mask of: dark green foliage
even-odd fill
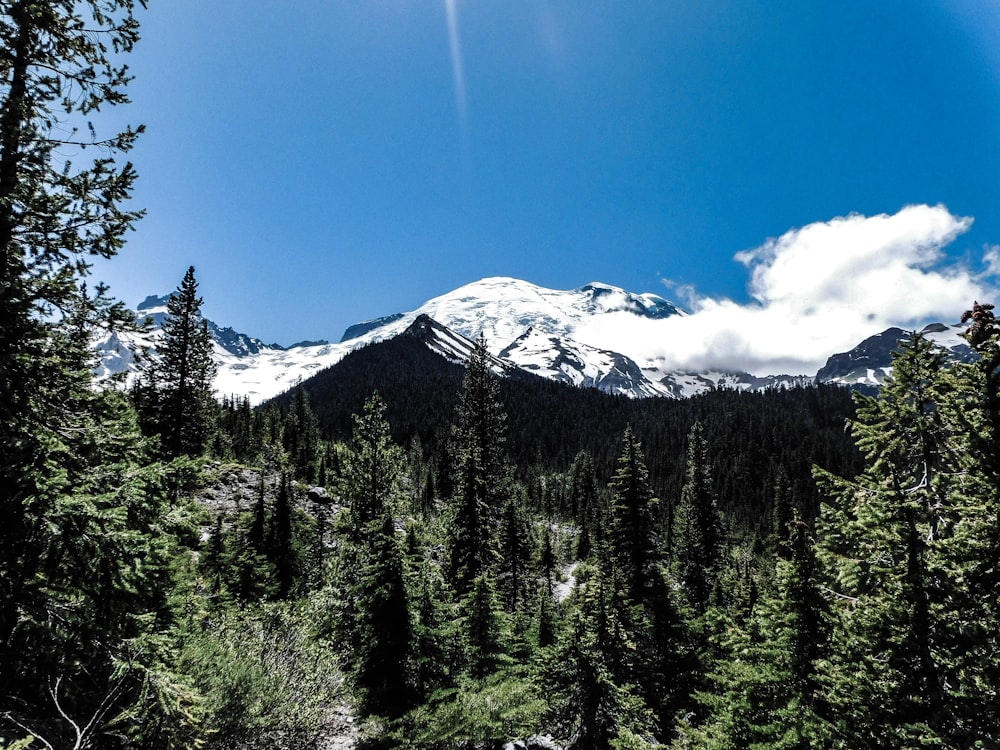
[[[493,570],[498,560],[499,529],[501,513],[509,498],[510,488],[510,472],[505,448],[506,436],[506,416],[499,401],[499,384],[491,371],[484,341],[480,339],[470,359],[457,408],[457,421],[452,439],[454,455],[454,472],[448,543],[448,575],[457,594],[461,597],[471,590],[474,580],[485,572]]]
[[[231,457],[244,463],[255,463],[259,460],[263,445],[260,413],[251,409],[249,399],[245,397],[241,399],[223,397],[219,404],[219,412],[216,421],[218,425],[218,438],[224,441],[224,449],[215,452],[222,457]]]
[[[347,443],[326,452],[345,510],[335,524],[336,574],[322,598],[337,623],[337,640],[366,720],[364,741],[372,745],[493,747],[540,731],[579,747],[642,747],[660,740],[681,747],[748,748],[971,746],[996,744],[997,644],[996,561],[1000,552],[995,494],[997,470],[992,393],[995,375],[987,361],[951,367],[919,340],[899,353],[895,378],[877,399],[861,398],[852,431],[865,462],[843,442],[841,417],[849,413],[842,390],[820,388],[758,394],[714,393],[686,402],[630,402],[490,377],[482,349],[457,395],[457,424],[446,441],[442,421],[393,438],[393,397],[368,403]],[[805,475],[809,461],[838,471],[816,470],[829,501],[818,523],[819,561],[811,541],[818,494]],[[593,436],[565,428],[596,417],[606,420]],[[548,444],[547,428],[573,449]],[[282,440],[286,409],[271,437]],[[244,533],[257,536],[251,513]]]
[[[546,522],[543,527],[542,535],[538,548],[538,568],[545,583],[547,593],[550,597],[553,592],[553,587],[555,576],[555,571],[557,560],[552,542],[551,524]]]
[[[700,422],[695,422],[689,434],[686,477],[679,503],[674,513],[672,554],[675,576],[681,585],[688,604],[696,614],[704,614],[710,602],[718,573],[722,541],[722,530],[712,482],[712,473],[707,454],[707,445]]]
[[[975,577],[987,562],[978,555],[995,553],[996,509],[985,510],[984,504],[995,504],[996,482],[985,456],[975,455],[970,423],[989,429],[973,367],[947,367],[942,352],[917,335],[895,355],[893,374],[877,398],[862,398],[852,430],[868,462],[864,473],[854,480],[819,475],[831,498],[820,519],[821,554],[832,578],[831,585],[838,614],[832,634],[832,653],[821,674],[835,720],[837,738],[847,746],[909,747],[929,743],[949,747],[972,747],[977,740],[996,744],[997,713],[994,660],[985,655],[995,642],[995,592],[983,591]]]
[[[134,396],[145,430],[160,437],[164,454],[168,457],[201,455],[209,445],[216,409],[212,387],[215,371],[211,340],[206,322],[201,316],[202,298],[198,296],[193,267],[189,267],[177,291],[168,299],[167,316],[163,325],[163,337],[157,349],[157,356],[146,363],[142,380],[134,388]]]
[[[530,519],[524,506],[523,498],[515,495],[508,499],[504,509],[499,528],[500,545],[497,577],[498,587],[506,610],[511,613],[525,611],[534,588],[532,554],[534,546]]]
[[[352,527],[359,530],[373,521],[381,520],[385,513],[393,511],[401,491],[399,484],[403,463],[403,450],[392,441],[383,400],[376,394],[366,402],[363,413],[355,417],[355,427],[349,449],[345,455],[341,487],[342,495],[349,505]]]
[[[267,523],[266,487],[266,472],[261,471],[257,495],[251,511],[241,515],[233,521],[233,528],[225,544],[227,565],[224,576],[228,593],[245,602],[252,602],[271,598],[274,592],[274,569],[265,547]]]
[[[170,520],[168,473],[160,465],[148,465],[139,431],[124,399],[116,393],[94,395],[97,412],[79,426],[88,438],[83,453],[74,458],[65,447],[52,443],[45,490],[31,499],[28,512],[14,528],[29,533],[30,546],[9,546],[4,554],[18,553],[11,570],[19,575],[16,587],[4,587],[5,616],[16,617],[17,626],[4,633],[0,663],[4,717],[57,744],[77,741],[76,728],[62,717],[63,713],[81,725],[97,716],[86,738],[90,742],[112,716],[140,700],[157,653],[143,648],[143,641],[171,625],[166,595],[173,582],[169,564],[177,553],[176,530]]]
[[[317,481],[321,454],[318,424],[309,402],[308,393],[299,385],[294,390],[294,399],[292,407],[287,413],[283,422],[283,446],[294,469],[295,476],[309,483]]]
[[[769,536],[773,523],[774,481],[779,466],[785,470],[790,491],[806,520],[814,519],[820,499],[811,471],[813,464],[850,477],[860,468],[857,450],[843,428],[843,420],[854,412],[849,390],[829,385],[751,393],[717,390],[688,400],[630,399],[535,378],[519,379],[501,378],[497,384],[497,397],[506,416],[506,452],[522,482],[541,460],[545,472],[565,472],[583,450],[601,487],[612,478],[620,452],[618,438],[630,424],[634,435],[646,449],[650,488],[664,503],[659,512],[666,518],[685,481],[687,435],[695,421],[702,422],[718,507],[734,525]],[[325,436],[348,439],[352,426],[351,414],[359,412],[374,389],[381,393],[396,444],[407,445],[416,434],[432,460],[437,499],[451,498],[454,457],[446,443],[463,379],[463,369],[435,354],[416,338],[400,337],[354,351],[335,366],[302,383]],[[591,543],[608,525],[595,518],[587,522]],[[292,392],[275,400],[284,406],[292,404]],[[566,507],[572,503],[572,494],[567,487]],[[604,506],[599,496],[598,511]]]
[[[301,572],[301,564],[293,537],[293,511],[291,503],[291,491],[287,474],[282,473],[270,523],[267,545],[267,555],[274,568],[276,590],[275,594],[278,599],[287,599],[291,594],[295,583]]]
[[[374,396],[366,403],[364,413],[355,418],[356,430],[344,460],[343,497],[351,503],[338,524],[343,535],[338,550],[336,582],[339,595],[337,630],[350,646],[344,653],[359,699],[359,710],[362,716],[400,717],[411,707],[414,696],[414,637],[401,548],[396,533],[392,515],[401,492],[399,483],[402,466],[402,450],[391,442],[381,400]]]
[[[575,737],[573,747],[589,750],[601,750],[611,747],[614,741],[624,742],[634,740],[652,730],[652,716],[639,695],[637,687],[631,680],[637,656],[634,641],[628,637],[627,606],[620,594],[603,576],[597,575],[583,586],[580,608],[574,614],[568,628],[556,646],[545,672],[552,688],[549,720],[562,738]]]
[[[709,682],[710,688],[698,696],[707,717],[696,726],[686,720],[680,724],[680,734],[692,746],[721,748],[780,748],[800,750],[830,745],[830,728],[824,717],[828,712],[821,698],[817,672],[819,661],[828,654],[826,615],[828,608],[819,578],[819,569],[807,527],[796,519],[792,524],[788,546],[789,559],[779,561],[777,588],[773,596],[766,597],[743,624],[726,617],[724,626],[715,630],[716,646],[721,654]]]
[[[553,601],[550,584],[540,589],[538,597],[538,612],[536,632],[537,644],[541,649],[553,645],[556,641],[556,625]]]
[[[569,478],[569,516],[575,519],[580,529],[578,537],[576,554],[578,558],[585,559],[591,554],[594,544],[604,539],[606,535],[607,517],[607,508],[601,497],[598,486],[598,481],[591,456],[585,451],[581,451],[574,459]]]
[[[359,711],[362,716],[380,716],[392,719],[402,716],[414,703],[412,666],[413,644],[408,597],[404,581],[402,555],[391,518],[386,514],[381,521],[374,520],[367,536],[368,548],[362,556],[358,582],[353,597],[358,609],[356,621],[358,649],[351,656],[353,681],[359,696]]]
[[[641,695],[652,713],[659,737],[666,738],[671,731],[674,714],[685,705],[696,682],[699,665],[691,643],[692,639],[687,625],[674,601],[672,584],[663,566],[653,566],[648,571],[644,585],[641,615],[637,609],[635,616],[639,620],[634,637],[637,643],[636,680]]]
[[[338,488],[350,509],[340,517],[334,600],[343,651],[360,654],[361,639],[371,635],[360,621],[361,572],[371,543],[358,522],[388,507],[405,529],[405,573],[411,622],[410,684],[415,708],[389,724],[368,724],[369,741],[414,744],[459,741],[467,745],[508,740],[537,730],[605,747],[611,742],[635,747],[654,735],[667,741],[677,716],[696,711],[693,692],[709,685],[702,670],[720,663],[726,642],[708,640],[733,606],[733,614],[746,621],[767,596],[773,565],[759,558],[773,548],[775,517],[814,511],[817,495],[807,468],[812,460],[849,470],[856,455],[842,434],[840,417],[851,409],[845,392],[823,388],[756,394],[713,393],[687,402],[634,401],[544,383],[496,379],[490,375],[482,342],[465,378],[442,363],[436,383],[424,399],[421,370],[424,355],[413,351],[397,388],[387,352],[399,353],[401,341],[371,347],[345,358],[346,382],[319,379],[302,384],[328,435],[338,435],[334,422],[325,421],[332,405],[351,397],[353,386],[326,391],[321,399],[313,386],[322,382],[353,383],[369,394],[374,385],[385,397],[377,433],[386,438],[358,464],[363,434],[372,435],[355,420],[348,451],[340,447],[328,454],[343,479]],[[697,542],[705,584],[697,599],[706,617],[696,618],[684,587],[667,571],[662,551],[682,525],[675,518],[685,497],[691,507],[699,496],[711,499],[698,533],[709,539]],[[541,720],[530,691],[524,692],[530,664],[542,669],[535,676],[545,686],[549,719]],[[534,715],[522,735],[510,734],[497,723],[502,714],[515,724]],[[532,570],[525,569],[525,541],[539,528]],[[526,701],[521,712],[499,699],[498,685]],[[723,513],[734,537],[733,553],[723,554]],[[371,471],[375,454],[395,457],[384,473]],[[445,399],[432,415],[421,410],[450,390],[454,411]],[[443,439],[448,413],[457,417],[449,438]],[[665,488],[669,504],[653,500]],[[294,407],[294,400],[282,402],[283,414]],[[775,500],[779,481],[786,494]]]
[[[131,0],[30,2],[21,0],[0,4],[0,311],[0,600],[0,733],[13,741],[34,733],[38,745],[66,747],[155,740],[159,746],[184,743],[197,722],[181,682],[166,663],[171,615],[167,599],[183,513],[169,504],[171,471],[151,461],[129,405],[119,394],[95,392],[91,387],[91,336],[99,329],[123,324],[124,308],[107,300],[101,285],[92,296],[84,284],[92,257],[112,258],[142,212],[123,208],[130,199],[136,172],[120,156],[130,150],[141,127],[99,138],[98,110],[127,102],[128,71],[120,59],[139,39]],[[177,700],[166,706],[156,701],[175,687]],[[97,124],[82,133],[73,126],[91,119]],[[112,739],[108,721],[120,717]]]
[[[617,470],[611,482],[612,498],[610,543],[618,573],[624,581],[632,601],[641,602],[650,568],[658,562],[659,554],[655,526],[654,508],[657,503],[649,487],[648,474],[640,445],[634,437],[631,428],[627,428],[622,439],[622,449]]]
[[[413,619],[414,679],[417,695],[424,700],[436,690],[452,686],[457,678],[458,666],[462,661],[461,653],[461,639],[456,625],[458,617],[455,607],[446,600],[445,582],[433,566],[421,566],[419,576],[414,584],[415,592],[412,596],[414,615]]]

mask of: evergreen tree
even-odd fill
[[[577,541],[577,558],[584,559],[589,556],[595,542],[601,540],[605,522],[604,509],[601,504],[596,474],[592,457],[586,451],[582,451],[575,457],[570,473],[570,510],[580,529]]]
[[[823,680],[841,742],[848,746],[910,747],[931,742],[947,747],[973,747],[977,741],[995,745],[997,721],[995,670],[986,652],[997,643],[989,613],[996,596],[978,590],[975,574],[996,560],[983,561],[978,555],[997,550],[987,541],[996,531],[996,511],[983,508],[995,500],[995,483],[973,452],[968,425],[985,422],[984,400],[946,365],[945,353],[920,336],[913,336],[893,357],[893,375],[876,398],[859,396],[858,416],[851,428],[868,465],[855,480],[819,473],[829,498],[820,519],[820,551],[832,581],[833,600],[839,615],[832,635],[833,651],[823,670]]]
[[[286,599],[290,597],[297,578],[300,572],[300,560],[293,536],[293,512],[291,500],[291,490],[287,474],[282,472],[271,518],[267,547],[267,555],[274,568],[276,590],[275,594],[278,599]]]
[[[822,592],[819,568],[807,527],[795,518],[790,525],[788,557],[778,562],[778,587],[774,595],[765,598],[744,624],[727,619],[727,626],[717,630],[714,636],[722,656],[710,677],[708,690],[699,693],[698,698],[709,714],[698,727],[682,721],[680,732],[686,746],[722,748],[768,748],[802,750],[831,745],[830,727],[824,717],[827,713],[819,698],[818,664],[827,654],[827,604]]]
[[[533,548],[530,521],[525,511],[523,498],[517,495],[512,495],[505,505],[499,531],[500,539],[498,585],[506,610],[513,614],[524,609],[534,585],[531,575],[532,569],[531,561]]]
[[[283,440],[284,448],[293,465],[295,477],[310,483],[316,480],[320,450],[320,438],[318,424],[310,404],[308,393],[300,384],[294,390],[294,400],[284,419]]]
[[[550,586],[546,585],[540,588],[538,596],[537,643],[540,648],[545,648],[554,644],[556,640],[556,619],[554,609],[554,603]]]
[[[447,601],[446,586],[435,565],[420,565],[415,587],[416,591],[412,597],[414,604],[414,679],[418,697],[426,698],[436,690],[450,686],[457,676],[457,665],[460,661],[459,635],[455,626],[457,620],[454,605]]]
[[[211,591],[218,592],[223,588],[223,576],[225,568],[225,555],[223,521],[222,513],[216,515],[211,534],[207,542],[203,553],[199,561],[201,570],[209,577]]]
[[[499,400],[498,384],[490,368],[490,358],[484,340],[481,336],[469,360],[457,408],[458,420],[452,439],[454,454],[454,476],[448,541],[448,569],[451,581],[459,597],[469,592],[475,579],[495,566],[498,556],[500,516],[509,494],[510,474],[505,448],[506,439],[505,428],[506,416]]]
[[[266,472],[262,467],[260,474],[257,495],[251,512],[242,514],[236,520],[226,548],[229,576],[227,590],[241,601],[253,602],[272,597],[274,590],[274,566],[268,556],[266,543],[268,518],[266,501],[267,491]]]
[[[952,453],[954,483],[951,493],[960,512],[960,520],[952,525],[950,535],[941,541],[950,564],[964,583],[964,598],[955,605],[961,616],[950,618],[950,649],[953,661],[950,671],[964,674],[963,682],[950,684],[958,704],[963,707],[961,720],[966,736],[988,738],[995,744],[1000,744],[997,728],[1000,724],[1000,662],[991,655],[1000,652],[1000,601],[995,593],[1000,587],[1000,514],[996,501],[1000,477],[1000,346],[993,337],[978,347],[981,356],[974,364],[955,364],[950,372],[954,391],[942,409],[955,427],[957,447]]]
[[[352,528],[359,530],[373,521],[380,520],[386,512],[394,510],[398,498],[401,493],[400,481],[404,463],[403,450],[392,441],[390,429],[386,416],[386,405],[376,393],[366,401],[363,414],[354,416],[354,430],[349,448],[344,457],[343,478],[340,491],[349,504]]]
[[[675,573],[689,605],[696,614],[704,614],[709,604],[714,586],[721,550],[722,537],[721,526],[711,479],[711,469],[707,453],[707,444],[701,422],[695,422],[688,435],[687,463],[685,479],[679,503],[674,514],[673,547],[673,564]]]
[[[360,695],[359,711],[364,716],[379,716],[395,720],[413,706],[413,676],[412,672],[413,638],[408,597],[404,579],[402,553],[398,543],[392,518],[385,512],[382,519],[370,522],[368,535],[369,547],[362,553],[360,575],[353,598],[358,607],[356,621],[358,649],[352,654],[354,683]]]
[[[538,567],[546,586],[547,595],[552,597],[555,575],[555,569],[557,562],[554,548],[552,543],[551,524],[546,522],[543,527],[542,537],[539,543],[538,552]]]
[[[637,657],[635,641],[629,637],[629,624],[623,617],[628,609],[620,592],[610,585],[603,574],[597,574],[582,586],[580,608],[573,613],[570,625],[555,647],[546,670],[551,692],[549,719],[560,736],[573,739],[572,746],[581,750],[605,750],[620,742],[625,747],[640,746],[639,738],[652,732],[652,717],[630,675]]]
[[[139,647],[139,640],[165,625],[166,561],[171,554],[171,535],[165,524],[166,490],[161,467],[151,467],[129,406],[117,395],[91,389],[91,334],[100,326],[114,326],[125,320],[124,307],[108,303],[100,286],[93,297],[84,284],[91,258],[116,256],[141,212],[125,210],[136,175],[132,165],[119,159],[132,147],[141,127],[99,139],[94,127],[83,133],[73,127],[106,106],[126,103],[129,74],[118,55],[130,53],[139,36],[133,0],[49,1],[17,0],[0,5],[0,284],[0,576],[0,733],[11,739],[33,733],[54,747],[97,745],[109,719],[123,715],[116,733],[140,741],[144,689],[156,653]],[[65,155],[90,146],[97,157],[85,165]],[[176,685],[164,670],[159,685]]]
[[[464,615],[464,627],[466,638],[466,651],[469,673],[475,679],[483,679],[499,668],[506,653],[506,637],[502,613],[495,589],[489,577],[481,574],[475,580],[471,591],[462,604]]]
[[[658,731],[657,736],[665,738],[670,735],[674,714],[685,704],[698,673],[698,662],[690,643],[690,635],[677,610],[669,579],[663,565],[657,565],[650,568],[644,591],[644,600],[641,614],[637,607],[633,614],[633,637],[636,643],[636,683],[640,694],[651,711]]]
[[[340,596],[336,606],[339,635],[353,648],[357,648],[360,631],[357,621],[359,605],[355,598],[360,581],[360,571],[369,548],[372,525],[380,522],[393,508],[400,491],[399,482],[402,465],[402,451],[392,443],[385,415],[385,404],[377,394],[367,400],[363,414],[353,416],[355,428],[349,444],[343,452],[340,492],[347,506],[335,523],[335,531],[341,535],[334,563],[335,585]]]
[[[340,526],[345,535],[339,543],[336,582],[340,597],[338,605],[339,631],[350,647],[346,651],[350,661],[353,678],[360,695],[361,715],[399,718],[412,706],[414,681],[413,668],[414,648],[409,599],[405,579],[402,551],[397,540],[392,513],[401,495],[400,479],[403,463],[402,450],[391,441],[384,404],[377,395],[366,401],[364,413],[355,417],[355,430],[344,459],[344,473],[341,492],[350,505]]]
[[[194,267],[189,267],[178,289],[168,299],[167,316],[163,325],[163,338],[155,357],[145,365],[145,383],[139,386],[141,397],[140,408],[151,431],[160,435],[164,452],[168,457],[201,455],[209,444],[215,407],[212,387],[215,371],[211,339],[206,322],[201,315],[202,298],[198,296]]]
[[[620,573],[628,588],[629,594],[633,601],[641,601],[650,566],[656,563],[659,556],[654,525],[654,507],[657,503],[649,486],[648,475],[640,444],[629,426],[623,435],[623,445],[615,475],[611,483],[613,498],[611,531],[612,551]]]

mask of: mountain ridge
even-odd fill
[[[464,362],[477,338],[482,337],[494,360],[494,371],[507,375],[519,371],[576,386],[634,397],[686,398],[716,388],[756,390],[831,381],[848,385],[880,385],[891,367],[891,351],[907,333],[894,327],[866,339],[849,352],[832,355],[816,375],[754,375],[739,371],[691,371],[666,369],[654,356],[636,358],[603,346],[590,336],[590,324],[599,319],[627,340],[636,322],[689,315],[681,307],[653,293],[637,294],[596,281],[571,290],[553,290],[511,277],[487,277],[435,297],[408,313],[396,313],[349,326],[336,345],[324,340],[283,347],[208,321],[218,369],[215,385],[218,395],[245,397],[255,404],[284,392],[315,373],[333,365],[357,347],[405,334],[420,336],[425,345],[453,362]],[[137,319],[151,323],[149,331],[112,333],[96,343],[101,362],[94,371],[99,379],[122,373],[131,378],[144,351],[156,352],[169,296],[148,296],[136,309]],[[922,331],[951,350],[956,358],[966,361],[975,354],[956,334],[961,328],[932,323]]]

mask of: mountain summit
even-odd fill
[[[686,314],[674,304],[654,294],[634,294],[610,285],[594,282],[573,290],[563,291],[544,288],[525,281],[507,277],[490,277],[468,284],[426,302],[413,312],[357,324],[348,329],[343,341],[349,340],[347,333],[358,331],[357,337],[391,329],[394,336],[399,325],[404,329],[419,315],[423,314],[471,339],[483,334],[491,351],[498,352],[530,327],[558,337],[574,336],[580,326],[596,316],[625,312],[641,317],[657,319]]]

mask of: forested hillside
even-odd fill
[[[768,528],[774,489],[777,481],[787,484],[805,516],[814,516],[819,498],[811,473],[814,464],[834,472],[852,475],[860,468],[859,455],[844,428],[844,420],[854,412],[849,390],[838,386],[780,389],[759,393],[719,390],[689,399],[634,399],[570,386],[524,374],[497,380],[498,400],[506,417],[507,449],[516,477],[529,485],[532,475],[567,472],[581,452],[587,454],[599,480],[606,484],[614,473],[622,436],[628,426],[647,449],[652,490],[667,502],[679,496],[683,480],[686,437],[696,420],[702,423],[720,503],[734,522],[761,530]],[[448,442],[465,369],[434,354],[415,337],[403,336],[355,351],[335,366],[305,381],[300,388],[274,400],[271,405],[288,412],[296,399],[305,395],[322,436],[338,440],[349,438],[353,426],[352,415],[362,412],[366,400],[376,392],[384,402],[394,441],[407,447],[416,439],[432,464],[447,461]],[[557,507],[564,502],[556,488],[552,490]]]

